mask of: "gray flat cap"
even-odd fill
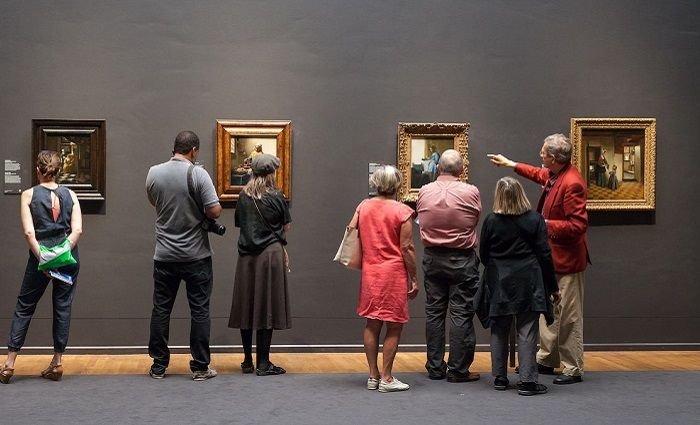
[[[280,160],[276,156],[269,154],[260,154],[255,157],[252,161],[251,166],[252,171],[254,175],[262,176],[273,173],[280,165]]]

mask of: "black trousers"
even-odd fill
[[[210,349],[209,345],[210,331],[210,299],[213,283],[213,273],[211,256],[200,260],[189,262],[166,262],[154,261],[154,284],[153,307],[150,325],[149,356],[154,359],[153,367],[155,371],[162,372],[169,366],[170,352],[168,346],[170,317],[180,284],[184,279],[191,314],[190,347],[192,358],[190,362],[190,368],[193,372],[207,370],[210,362]]]
[[[54,352],[61,353],[65,351],[69,335],[72,302],[74,298],[79,270],[79,258],[78,251],[75,247],[71,253],[78,263],[72,265],[59,268],[58,271],[73,277],[73,285],[69,285],[60,281],[47,277],[42,271],[37,271],[38,263],[37,257],[30,253],[12,321],[7,345],[9,351],[19,352],[24,344],[30,323],[37,306],[49,283],[53,282],[52,289],[53,323],[52,327]]]
[[[474,359],[476,340],[473,318],[475,313],[474,298],[479,282],[479,260],[474,250],[464,250],[435,247],[427,247],[424,252],[423,262],[424,282],[426,294],[426,332],[427,354],[426,368],[429,374],[437,376],[445,374],[446,368],[454,372],[463,374],[467,373]],[[445,345],[445,321],[448,310],[450,314],[450,333],[449,338],[450,346],[448,362],[444,363]]]

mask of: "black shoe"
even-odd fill
[[[428,378],[432,380],[442,380],[446,378],[448,376],[445,374],[433,373],[429,372],[428,374]]]
[[[165,369],[163,368],[156,368],[152,365],[148,373],[149,376],[154,379],[163,379],[165,376]]]
[[[245,362],[245,361],[240,364],[242,372],[242,373],[246,374],[250,374],[254,372],[255,370],[255,368],[252,362]]]
[[[532,382],[521,383],[518,387],[518,394],[524,396],[530,396],[539,394],[543,394],[547,393],[547,388],[545,385]]]
[[[258,368],[255,372],[257,376],[261,376],[280,375],[286,373],[286,370],[283,368],[270,363],[268,367],[266,369],[262,369]]]
[[[554,378],[553,383],[553,384],[562,385],[577,383],[582,382],[582,378],[581,376],[577,376],[565,375],[562,374]]]
[[[504,391],[508,388],[509,382],[508,378],[506,377],[501,376],[497,376],[494,381],[494,390],[503,391]]]
[[[555,373],[554,368],[552,367],[545,366],[538,363],[537,365],[538,373],[538,374],[549,375],[554,375]],[[516,366],[515,371],[516,374],[519,374],[519,366]]]
[[[462,373],[451,371],[447,371],[447,381],[453,383],[471,382],[476,381],[480,379],[480,374],[476,373],[466,372],[468,373]]]

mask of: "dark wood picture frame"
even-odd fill
[[[106,201],[106,121],[102,119],[93,120],[73,119],[32,119],[32,164],[41,150],[55,150],[62,155],[62,170],[59,174],[57,181],[75,192],[80,201]],[[38,184],[36,173],[32,173],[32,185]],[[61,146],[69,146],[69,149],[62,149]]]
[[[287,200],[291,200],[291,152],[292,140],[291,121],[285,120],[236,120],[218,119],[217,124],[217,142],[216,146],[217,168],[217,193],[221,202],[236,202],[245,184],[245,178],[249,176],[249,171],[239,164],[235,164],[232,155],[240,156],[235,147],[232,151],[232,140],[250,138],[265,138],[274,140],[274,152],[263,152],[273,154],[280,159],[280,166],[276,174],[278,188]],[[239,158],[238,163],[243,160]]]

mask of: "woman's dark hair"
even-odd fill
[[[61,164],[61,157],[57,152],[49,150],[41,150],[38,155],[36,162],[36,166],[41,174],[47,178],[55,178],[58,174],[60,170]]]
[[[176,137],[174,143],[173,153],[186,154],[190,152],[194,148],[199,149],[200,143],[198,136],[194,132],[186,130],[179,133]]]

